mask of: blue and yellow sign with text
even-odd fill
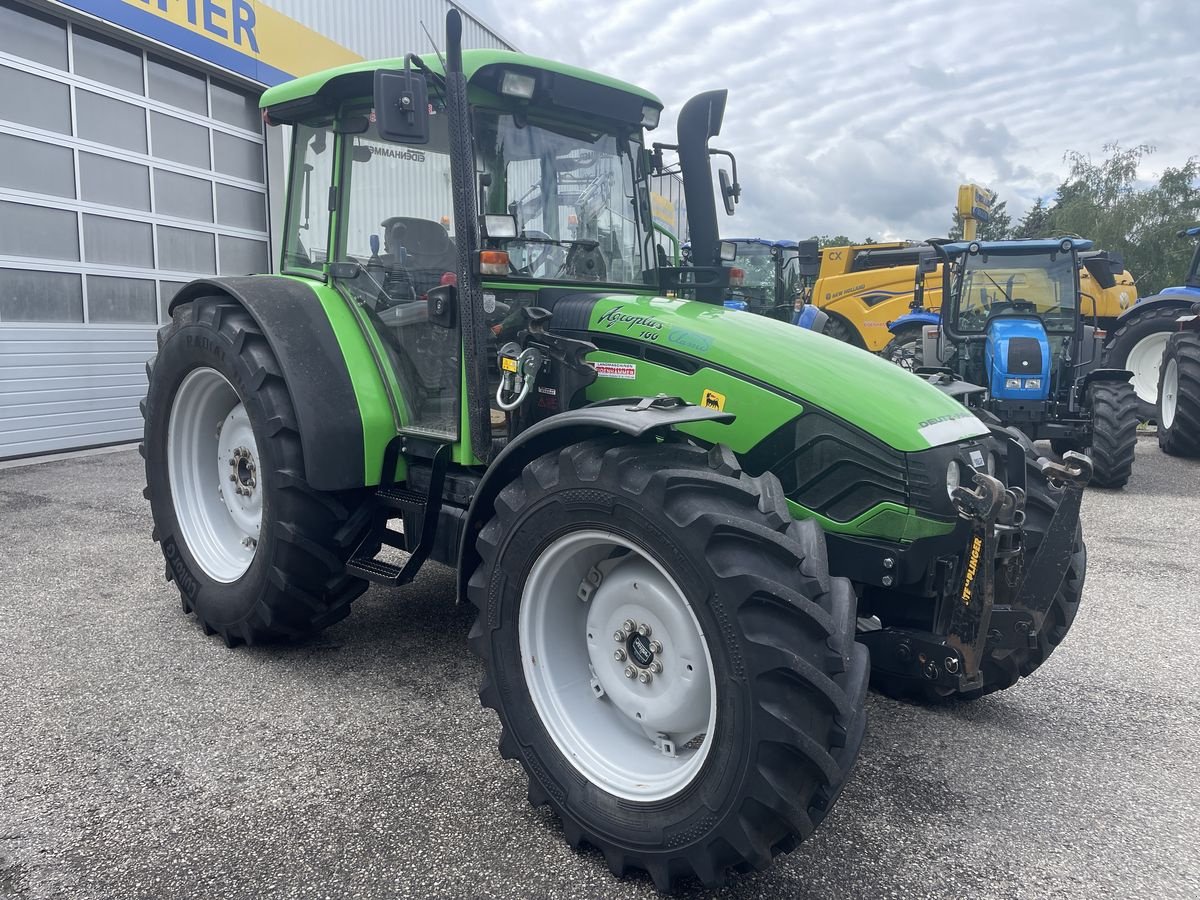
[[[60,0],[63,4],[106,20],[268,86],[319,70],[360,60],[361,57],[258,0]]]

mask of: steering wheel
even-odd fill
[[[989,315],[1008,309],[1018,312],[1036,314],[1038,311],[1037,305],[1032,302],[1018,299],[1001,301],[991,304],[988,309]]]
[[[529,239],[547,242],[534,252],[536,256],[519,269],[510,262],[510,268],[515,274],[519,274],[532,276],[551,256],[556,250],[560,254],[566,254],[565,250],[553,242],[554,240],[548,233],[535,229],[524,229],[516,240]]]
[[[579,241],[572,246],[559,270],[559,274],[568,274],[581,279],[601,281],[607,277],[607,263],[597,243]]]

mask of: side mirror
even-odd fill
[[[1083,259],[1084,266],[1100,288],[1105,289],[1114,287],[1116,283],[1115,275],[1108,259],[1097,256],[1090,256]]]
[[[919,258],[918,269],[921,274],[931,274],[936,273],[938,266],[938,260],[936,256],[924,256]]]
[[[720,189],[726,213],[731,216],[735,214],[735,206],[740,190],[738,186],[731,179],[727,170],[721,169],[719,172],[719,177]]]
[[[735,242],[731,241],[721,241],[719,245],[719,259],[723,262],[732,262],[736,260],[737,256],[737,246]]]
[[[802,277],[811,278],[819,275],[820,265],[820,253],[819,242],[815,240],[798,241],[797,248],[797,273]]]
[[[425,144],[429,142],[429,106],[427,85],[424,77],[408,71],[379,70],[375,73],[374,100],[377,130],[383,140],[412,144]]]

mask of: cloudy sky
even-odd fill
[[[731,91],[721,137],[712,143],[737,153],[743,196],[736,218],[723,224],[723,233],[799,238],[818,233],[845,233],[852,237],[921,238],[946,233],[958,183],[975,180],[991,186],[1017,215],[1040,197],[1050,197],[1066,172],[1063,153],[1071,149],[1101,157],[1106,142],[1157,147],[1140,174],[1146,179],[1200,151],[1200,0],[990,0],[986,3],[939,0],[861,0],[843,3],[631,0],[582,3],[577,0],[468,0],[465,5],[523,50],[615,75],[655,91],[668,107],[655,138],[674,142],[674,112],[693,93],[723,86]]]

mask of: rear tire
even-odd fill
[[[277,361],[264,336],[246,310],[226,297],[205,297],[175,309],[172,322],[158,332],[159,354],[146,365],[150,388],[143,406],[146,491],[154,519],[154,536],[166,559],[166,577],[177,584],[185,614],[194,612],[206,634],[218,633],[229,646],[310,635],[347,616],[351,602],[365,591],[368,583],[345,574],[343,565],[368,527],[360,492],[320,493],[307,484],[295,413]],[[240,447],[235,459],[221,440],[236,425]]]
[[[1086,452],[1093,464],[1091,486],[1114,489],[1123,487],[1131,476],[1135,457],[1139,419],[1136,394],[1132,385],[1126,382],[1099,382],[1088,386],[1088,402],[1092,415],[1092,442]]]
[[[861,337],[857,330],[845,320],[834,314],[827,314],[828,318],[822,333],[835,339],[852,345],[861,348],[865,346]]]
[[[748,477],[728,450],[615,437],[576,444],[535,459],[500,495],[477,543],[483,560],[469,581],[468,596],[481,613],[471,632],[471,647],[486,663],[480,701],[500,716],[502,756],[519,760],[528,775],[530,803],[553,807],[573,848],[586,843],[601,850],[614,874],[646,869],[662,891],[691,876],[712,887],[722,884],[729,869],[760,869],[807,837],[823,819],[844,785],[864,736],[868,653],[854,642],[855,598],[848,581],[828,576],[823,536],[816,523],[791,520],[781,486],[773,476]],[[649,625],[663,668],[648,684],[625,676],[622,666],[645,662],[629,642],[623,619]],[[711,695],[699,691],[677,706],[662,707],[663,698],[696,689],[682,665],[711,668]],[[677,740],[674,761],[666,763],[644,732],[647,728]],[[696,711],[711,696],[711,717]]]
[[[1182,311],[1179,306],[1149,308],[1133,316],[1113,331],[1104,353],[1104,364],[1106,368],[1127,369],[1133,372],[1131,380],[1137,399],[1137,415],[1140,421],[1150,422],[1157,421],[1157,402],[1162,354],[1170,334],[1177,330],[1176,322]]]
[[[923,326],[919,325],[906,325],[896,330],[892,339],[885,347],[881,353],[883,358],[910,372],[922,365]]]
[[[1173,456],[1200,457],[1200,332],[1180,332],[1171,336],[1164,353],[1163,366],[1160,374],[1158,443],[1163,452]]]

